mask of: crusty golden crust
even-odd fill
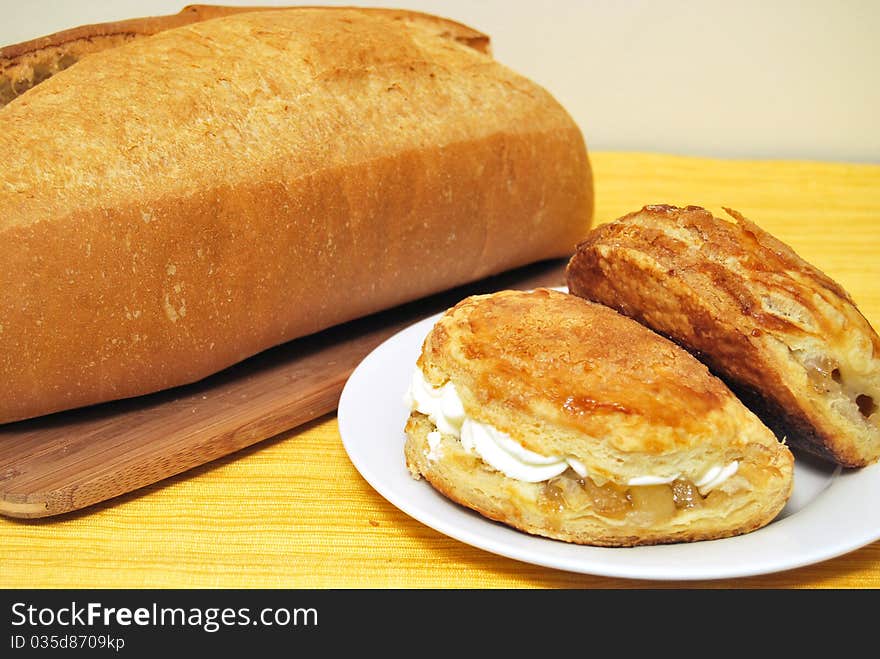
[[[526,263],[570,253],[593,214],[591,175],[581,132],[550,94],[475,50],[438,35],[436,28],[361,10],[296,10],[239,14],[174,29],[90,57],[33,88],[0,111],[0,238],[5,246],[0,255],[0,422],[154,391],[197,380],[264,349],[341,322]]]
[[[28,41],[0,48],[0,108],[29,89],[91,54],[117,47],[125,43],[188,24],[243,11],[258,11],[264,9],[259,7],[229,7],[198,5],[186,6],[176,15],[136,18],[99,24],[80,26]]]
[[[552,290],[539,289],[531,293],[508,291],[467,298],[446,313],[427,337],[418,364],[430,382],[438,386],[451,379],[471,416],[511,435],[529,449],[544,454],[571,455],[583,461],[594,475],[623,480],[666,469],[670,473],[686,470],[679,460],[693,451],[700,452],[699,467],[709,450],[719,463],[737,459],[733,454],[751,440],[777,445],[771,433],[741,405],[721,381],[711,376],[705,366],[673,343],[607,307]]]
[[[0,48],[0,108],[49,77],[89,55],[120,46],[125,43],[184,25],[238,13],[281,9],[282,7],[190,5],[174,15],[139,18],[77,27],[28,41]],[[450,20],[412,11],[374,8],[340,8],[335,9],[358,9],[365,12],[378,13],[400,21],[412,21],[434,26],[438,34],[449,37],[484,53],[489,53],[489,38],[478,31]],[[299,9],[313,7],[295,7]]]
[[[747,401],[780,438],[785,438],[793,445],[849,467],[864,466],[880,457],[880,432],[875,401],[880,401],[880,339],[839,284],[795,254],[792,249],[734,211],[727,210],[737,222],[724,221],[699,207],[650,206],[594,230],[579,246],[566,271],[570,292],[610,306],[690,349]]]

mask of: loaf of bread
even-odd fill
[[[493,61],[481,39],[469,44],[455,24],[419,14],[348,9],[301,8],[236,14],[177,27],[91,54],[14,98],[0,112],[0,423],[191,383],[274,345],[407,301],[530,262],[570,254],[589,226],[592,213],[591,173],[582,134],[567,113],[545,90]]]

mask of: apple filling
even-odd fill
[[[707,503],[712,503],[727,495],[719,490],[713,490],[704,497],[693,482],[685,478],[680,478],[668,484],[629,486],[622,486],[609,481],[600,486],[588,477],[583,478],[570,469],[542,484],[539,493],[539,503],[548,512],[556,514],[564,512],[576,515],[580,512],[589,510],[607,518],[622,519],[629,515],[637,515],[647,523],[661,522],[672,518],[678,511],[701,507]]]
[[[812,355],[805,358],[800,355],[800,360],[806,369],[810,383],[817,392],[824,395],[835,393],[840,393],[850,398],[863,418],[876,423],[878,418],[874,416],[878,409],[877,403],[872,396],[854,389],[849,383],[844,381],[838,364],[829,357]]]

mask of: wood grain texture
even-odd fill
[[[0,587],[477,587],[598,588],[688,587],[880,588],[880,542],[820,564],[760,577],[704,582],[647,582],[572,574],[513,561],[468,546],[425,527],[391,506],[358,475],[344,453],[333,414],[303,427],[165,481],[81,512],[43,520],[0,520]],[[609,220],[649,203],[699,204],[719,213],[722,205],[734,207],[785,241],[849,290],[868,319],[880,326],[880,196],[880,167],[798,162],[734,162],[655,155],[594,153],[597,188],[597,220]]]
[[[401,328],[453,304],[466,295],[509,287],[529,287],[564,284],[565,259],[536,264],[361,319],[269,350],[195,384],[149,395],[0,426],[0,514],[26,518],[44,517],[69,512],[123,494],[223,456],[335,410],[345,381],[360,361],[375,347]]]

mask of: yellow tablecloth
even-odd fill
[[[730,587],[880,587],[880,542],[824,563],[772,575],[725,581],[675,583],[634,581],[572,574],[503,558],[452,540],[418,523],[389,504],[360,477],[343,451],[335,416],[330,416],[219,461],[91,509],[60,518],[24,522],[0,519],[0,587],[636,587],[676,585]],[[880,328],[880,166],[791,162],[726,161],[643,154],[599,153],[592,155],[597,189],[596,222],[604,222],[649,203],[699,204],[719,213],[723,205],[739,210],[782,239],[848,289],[868,319]]]

